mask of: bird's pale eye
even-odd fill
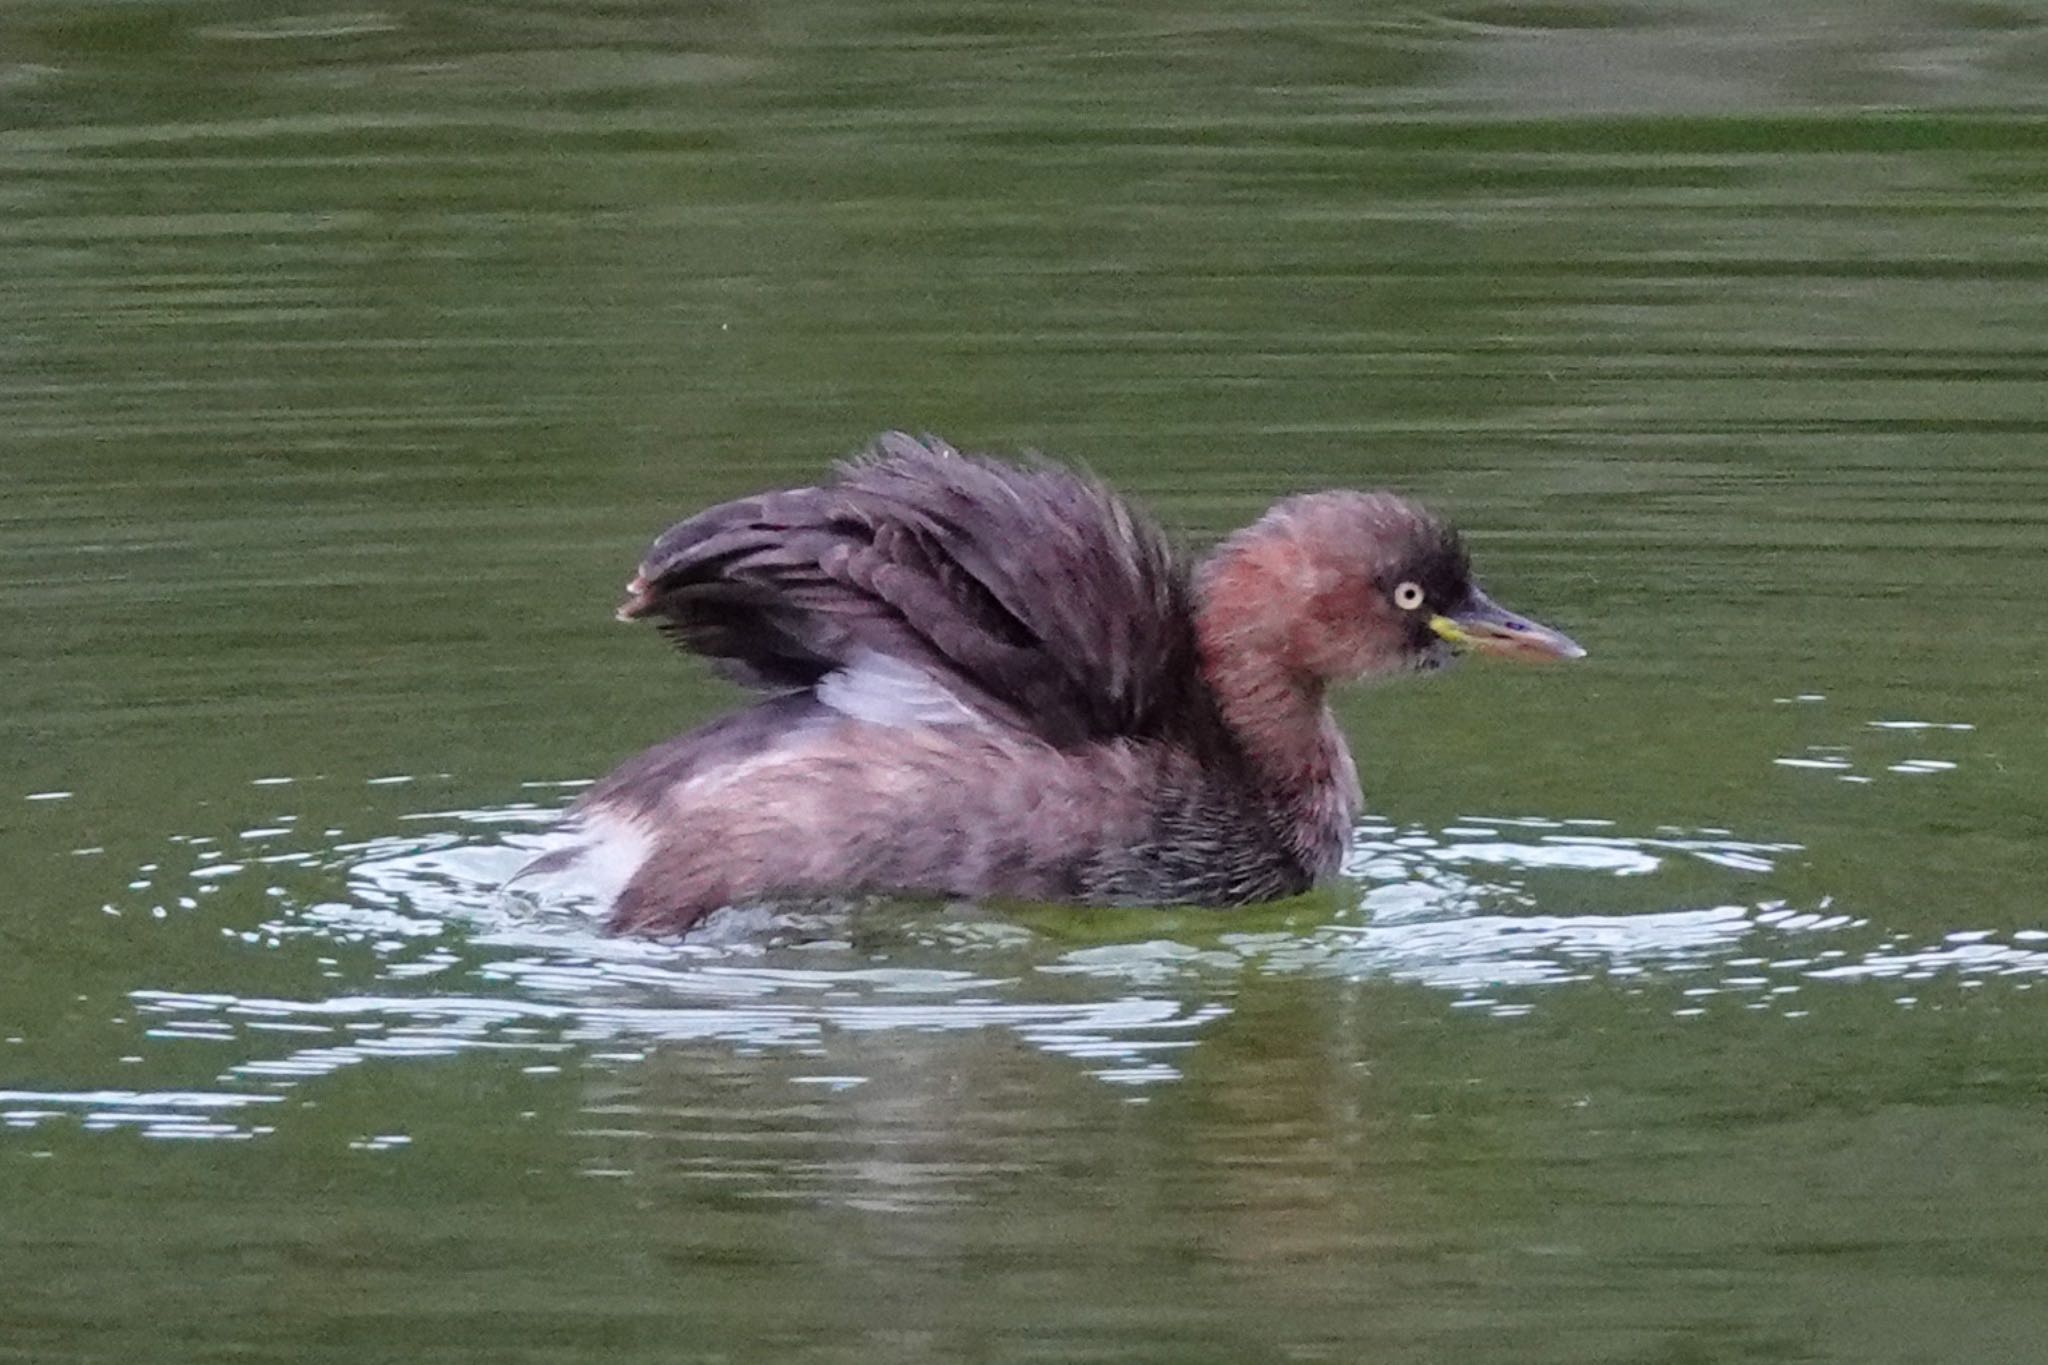
[[[1425,593],[1421,585],[1411,580],[1402,582],[1393,590],[1392,599],[1396,606],[1405,611],[1413,611],[1419,609],[1425,601]]]

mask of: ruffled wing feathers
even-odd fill
[[[928,672],[972,709],[1057,743],[1156,733],[1175,724],[1199,683],[1186,572],[1161,532],[1093,479],[1048,462],[1020,466],[960,454],[941,441],[891,432],[821,486],[760,495],[711,508],[664,532],[650,551],[621,616],[654,618],[682,648],[708,657],[735,679],[775,691],[814,687],[827,676],[875,655]]]

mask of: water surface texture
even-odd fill
[[[18,1],[0,16],[0,1360],[1943,1362],[2048,1358],[2048,908],[2043,902],[2048,466],[2048,18],[2031,6],[1877,1],[1400,5],[450,3],[301,9],[239,0]],[[1570,670],[1466,669],[1342,699],[1370,802],[1344,881],[1323,895],[1234,915],[826,904],[737,913],[687,944],[607,940],[584,912],[496,894],[578,788],[626,754],[731,705],[729,692],[608,612],[648,536],[708,500],[793,481],[889,425],[1084,458],[1201,545],[1292,489],[1397,485],[1458,517],[1493,588],[1590,648]]]

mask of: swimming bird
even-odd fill
[[[1336,872],[1362,801],[1353,760],[1325,699],[1332,684],[1437,667],[1467,649],[1523,660],[1580,658],[1568,637],[1496,605],[1473,580],[1466,548],[1448,524],[1391,492],[1325,491],[1287,498],[1190,565],[1154,523],[1093,477],[1047,460],[1019,464],[958,452],[938,438],[888,433],[817,486],[764,493],[709,508],[661,533],[629,582],[620,620],[651,620],[679,646],[764,696],[748,707],[643,752],[591,787],[570,811],[579,841],[528,869],[556,872],[587,858],[616,869],[609,928],[622,933],[680,934],[723,905],[826,894],[892,893],[1127,906],[1248,904],[1299,893]]]

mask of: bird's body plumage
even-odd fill
[[[1351,631],[1346,613],[1385,614],[1371,597],[1387,574],[1464,576],[1463,550],[1440,524],[1387,495],[1326,494],[1284,503],[1193,571],[1154,524],[1097,481],[1049,462],[1021,466],[957,453],[941,441],[890,434],[822,485],[734,500],[682,521],[654,542],[619,615],[653,620],[682,647],[766,696],[750,707],[642,753],[588,790],[572,821],[632,849],[612,911],[615,930],[676,933],[724,903],[819,893],[893,892],[1121,904],[1241,904],[1296,893],[1335,871],[1360,802],[1350,754],[1322,699],[1325,676],[1411,667],[1439,656],[1438,641],[1408,639],[1396,612],[1375,635]],[[1337,527],[1380,527],[1373,542],[1330,553],[1314,539]]]

